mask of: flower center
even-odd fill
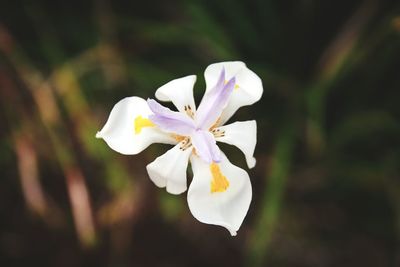
[[[139,115],[139,116],[136,117],[134,122],[135,134],[140,134],[142,130],[142,128],[149,127],[154,127],[155,125],[152,121]]]
[[[226,191],[229,186],[229,182],[227,179],[221,172],[218,164],[214,163],[210,164],[210,170],[213,178],[211,182],[211,193],[222,192]]]

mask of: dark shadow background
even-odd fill
[[[361,0],[347,1],[292,0],[206,1],[32,1],[17,0],[0,2],[0,266],[234,266],[400,266],[400,5],[398,1]],[[197,73],[196,99],[200,100],[204,89],[203,70],[211,63],[229,60],[242,60],[263,79],[264,97],[254,106],[241,108],[234,120],[258,119],[257,167],[247,170],[240,151],[228,146],[222,146],[233,162],[248,171],[253,185],[253,202],[237,237],[233,237],[223,228],[201,224],[192,217],[186,204],[186,195],[172,196],[151,184],[144,167],[169,147],[156,144],[137,156],[121,156],[93,136],[103,126],[112,107],[120,99],[127,96],[153,97],[155,89],[172,79]]]

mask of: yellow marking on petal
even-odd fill
[[[234,90],[236,90],[240,88],[241,87],[237,84],[234,85]],[[224,82],[225,86],[228,82],[226,79]]]
[[[221,172],[218,164],[214,163],[213,163],[211,164],[210,165],[210,170],[213,178],[211,182],[211,193],[219,192],[223,192],[226,191],[229,186],[229,182],[228,180]]]
[[[142,130],[142,128],[149,127],[153,127],[155,126],[150,120],[139,115],[139,116],[136,117],[134,122],[135,130],[135,134],[140,134]]]

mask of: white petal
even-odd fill
[[[238,61],[233,61],[231,62],[222,62],[209,65],[204,74],[206,82],[206,91],[210,90],[214,87],[223,68],[225,69],[226,77],[225,79],[228,80],[234,76],[236,79],[236,87],[226,107],[221,116],[220,125],[224,124],[240,107],[253,104],[261,98],[263,91],[262,80],[242,62]]]
[[[188,191],[188,200],[189,208],[194,217],[201,222],[208,224],[219,225],[225,227],[234,236],[240,227],[247,213],[252,197],[252,190],[250,180],[247,172],[229,162],[225,155],[222,155],[222,160],[218,165],[221,173],[228,180],[229,185],[225,191],[221,192],[211,192],[211,184],[213,180],[213,176],[211,172],[210,165],[201,160],[198,156],[192,155],[191,162],[194,175],[193,180]]]
[[[157,89],[155,94],[156,98],[162,101],[172,101],[179,111],[186,113],[185,106],[190,106],[190,107],[194,113],[196,108],[193,96],[193,87],[196,81],[196,75],[191,75],[176,79],[171,81]]]
[[[137,154],[153,143],[160,143],[175,144],[178,142],[169,134],[165,133],[153,126],[140,128],[140,132],[135,130],[135,124],[137,119],[147,119],[150,114],[152,114],[147,104],[146,100],[138,97],[128,97],[119,101],[113,108],[106,123],[101,131],[96,134],[96,138],[103,138],[108,145],[114,150],[120,153],[128,155]]]
[[[253,168],[256,164],[256,160],[253,156],[257,140],[257,125],[255,120],[249,121],[237,122],[216,128],[217,133],[224,133],[224,135],[220,137],[216,137],[217,141],[226,143],[237,147],[245,154],[247,164],[249,168]]]
[[[187,167],[190,154],[191,156],[192,149],[191,147],[185,150],[179,149],[183,145],[182,141],[171,149],[162,155],[157,158],[151,163],[146,166],[147,170],[151,180],[159,187],[166,187],[167,192],[174,194],[180,194],[186,191],[187,187]]]
[[[228,80],[234,76],[241,70],[246,67],[245,63],[244,63],[240,61],[232,61],[230,62],[221,62],[212,64],[207,67],[204,74],[206,82],[206,85],[207,91],[213,88],[217,82],[220,74],[223,68],[225,69],[225,79]]]

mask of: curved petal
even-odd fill
[[[179,111],[184,113],[187,112],[187,108],[194,113],[196,108],[193,96],[193,88],[197,77],[194,75],[190,75],[184,77],[173,80],[164,85],[157,89],[155,95],[158,100],[163,101],[172,101]]]
[[[154,114],[150,115],[149,118],[154,124],[164,131],[186,136],[191,134],[195,129],[195,125],[193,120],[185,114],[180,112],[175,111],[171,111],[171,110],[161,105],[153,99],[148,99],[147,103],[149,107]]]
[[[155,159],[152,163],[148,164],[146,168],[148,172],[150,179],[159,187],[166,187],[167,192],[174,194],[180,194],[186,191],[187,187],[187,176],[186,174],[188,162],[193,148],[182,149],[182,146],[184,146],[186,141],[182,141],[171,149],[162,155]]]
[[[233,61],[229,62],[222,62],[209,65],[206,69],[204,74],[206,82],[206,91],[211,90],[216,83],[219,75],[224,68],[227,77],[224,79],[228,80],[235,76],[236,79],[235,91],[232,93],[229,101],[220,118],[219,125],[224,124],[240,107],[253,104],[261,98],[263,91],[262,80],[242,62],[238,61]]]
[[[222,155],[222,160],[219,164],[213,163],[211,165],[204,162],[199,157],[195,155],[191,157],[191,162],[194,175],[193,180],[188,191],[188,202],[189,208],[194,217],[201,222],[208,224],[219,225],[225,227],[234,236],[240,227],[247,213],[252,197],[252,190],[250,180],[247,172],[229,162],[225,155]]]
[[[241,121],[219,127],[214,130],[216,137],[216,141],[223,142],[237,147],[245,154],[247,164],[249,168],[253,168],[256,164],[256,160],[253,156],[257,140],[257,125],[255,120],[250,121]]]
[[[213,89],[205,93],[203,98],[195,115],[195,119],[197,127],[204,130],[207,130],[217,123],[218,119],[221,115],[227,104],[234,89],[236,81],[234,76],[229,81],[225,82],[225,72],[223,68],[216,84]]]
[[[177,142],[171,135],[163,132],[152,124],[148,117],[152,113],[147,104],[146,100],[138,97],[128,97],[121,100],[114,106],[104,127],[96,135],[97,138],[101,138],[114,150],[122,154],[131,155],[137,154],[153,143],[159,143],[176,144]]]

